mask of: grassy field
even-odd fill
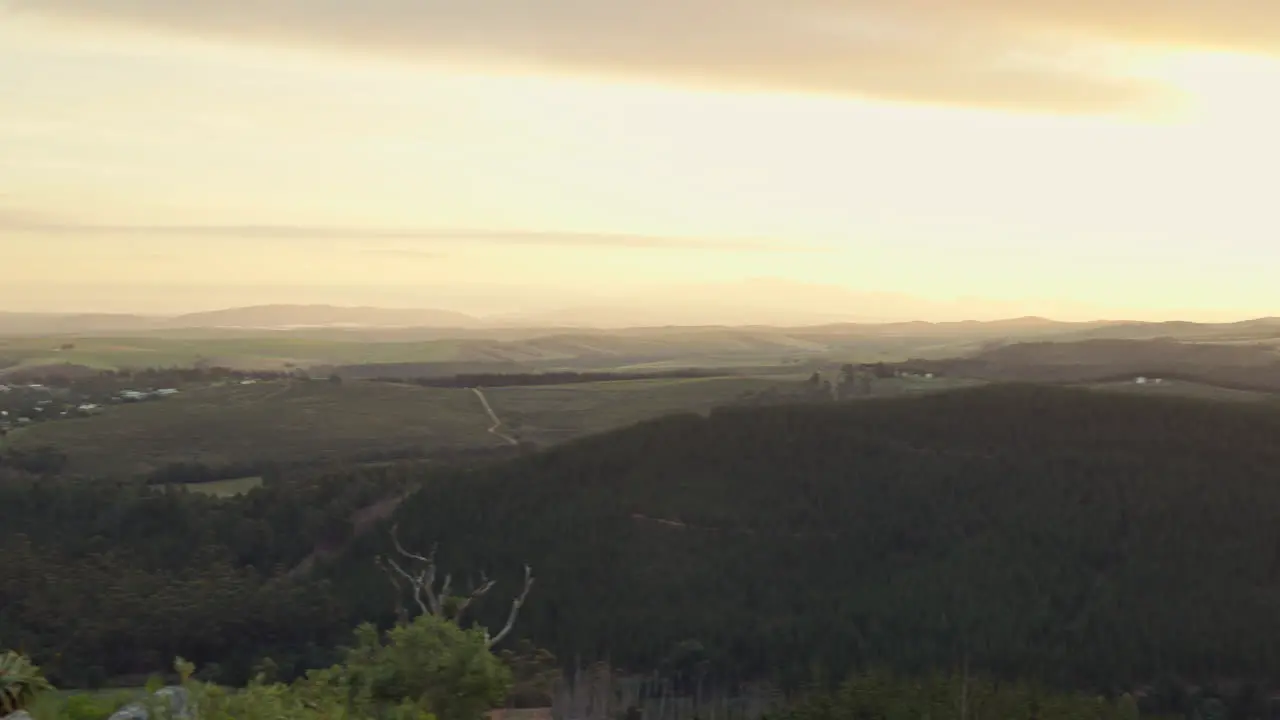
[[[492,423],[474,392],[461,388],[433,388],[391,383],[296,381],[205,387],[158,401],[109,407],[99,416],[42,423],[11,434],[7,442],[16,449],[52,446],[68,455],[70,473],[115,477],[141,475],[175,462],[201,462],[210,466],[259,461],[296,462],[373,460],[378,452],[497,448],[505,442],[488,431]],[[704,412],[717,405],[729,403],[746,393],[797,381],[800,376],[777,376],[621,381],[554,386],[494,388],[484,391],[506,431],[524,440],[548,444],[680,411]],[[260,479],[243,478],[188,486],[191,491],[222,495],[246,491]]]
[[[199,363],[249,370],[279,370],[290,366],[307,367],[315,365],[396,362],[439,362],[463,359],[462,344],[451,340],[376,343],[297,337],[183,338],[146,336],[127,338],[0,338],[0,357],[17,360],[20,368],[68,363],[104,369],[161,367],[191,367]],[[63,343],[72,347],[62,350]]]
[[[976,350],[975,338],[954,337],[938,338],[903,336],[869,337],[800,329],[669,328],[620,331],[545,331],[524,336],[497,330],[485,336],[474,333],[452,336],[420,337],[406,332],[402,340],[352,331],[245,331],[241,334],[180,334],[155,332],[124,336],[0,337],[0,364],[23,368],[70,364],[103,369],[136,369],[152,367],[190,367],[200,363],[246,370],[279,370],[291,367],[316,368],[350,365],[404,363],[508,363],[531,369],[657,370],[687,368],[784,366],[802,359],[825,359],[842,362],[902,361],[912,357],[948,357]]]
[[[255,488],[260,487],[263,482],[263,478],[259,476],[248,477],[197,483],[189,483],[181,486],[189,491],[216,497],[231,497],[247,493]]]
[[[10,438],[13,448],[52,445],[69,455],[69,472],[114,476],[144,473],[172,462],[201,462],[212,465],[261,460],[290,461],[343,460],[410,448],[441,449],[498,446],[501,442],[488,433],[489,419],[473,394],[463,389],[444,389],[377,383],[351,383],[335,385],[325,381],[282,381],[246,386],[232,385],[203,388],[159,401],[110,407],[102,414],[87,418],[43,423],[28,428]]]
[[[93,417],[39,423],[11,434],[6,442],[15,449],[51,446],[67,454],[70,474],[116,477],[141,476],[171,463],[198,462],[211,466],[261,462],[369,462],[398,453],[500,448],[507,442],[489,429],[493,424],[476,394],[466,388],[434,388],[405,384],[349,381],[338,385],[325,380],[284,380],[247,385],[231,384],[193,389],[163,400],[110,407]],[[488,388],[483,392],[501,423],[500,433],[543,446],[677,412],[704,412],[762,390],[795,388],[808,373],[680,379],[670,378],[557,385]],[[881,380],[872,385],[875,396],[946,389],[973,382],[938,378]],[[222,496],[245,492],[260,482],[260,477],[243,478],[186,486],[190,491]]]
[[[771,377],[732,377],[622,381],[551,386],[503,387],[484,390],[495,412],[504,423],[505,431],[520,439],[545,445],[596,432],[617,428],[662,415],[686,411],[705,412],[718,405],[724,405],[749,392],[761,391],[783,383],[803,381],[803,376],[775,376]]]

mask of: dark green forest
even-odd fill
[[[449,564],[464,568],[486,564],[509,572],[525,559],[536,565],[542,582],[521,627],[538,643],[565,655],[603,656],[628,666],[649,666],[680,640],[697,639],[724,669],[750,675],[804,673],[816,662],[836,675],[855,667],[885,665],[909,672],[956,666],[964,658],[997,675],[1029,677],[1067,686],[1126,687],[1164,677],[1272,677],[1280,667],[1280,489],[1280,413],[1269,409],[1035,387],[1008,386],[840,405],[716,411],[710,418],[674,417],[567,445],[521,462],[434,482],[399,508],[398,520],[419,546],[438,541]],[[339,572],[354,580],[379,536],[357,543]],[[386,601],[364,592],[369,612]],[[363,584],[376,587],[379,577],[367,569]]]
[[[1182,711],[1187,695],[1227,685],[1242,717],[1262,714],[1269,680],[1280,673],[1280,413],[1269,407],[1010,385],[883,400],[716,410],[709,417],[675,416],[574,442],[523,458],[443,469],[412,465],[279,477],[244,497],[218,500],[162,488],[33,479],[15,471],[0,486],[0,639],[28,652],[65,685],[150,671],[179,654],[236,682],[267,656],[286,673],[332,661],[328,654],[360,620],[391,624],[398,599],[373,557],[393,553],[386,527],[397,521],[406,547],[424,550],[438,542],[440,567],[461,579],[484,570],[499,584],[473,615],[488,626],[500,626],[527,562],[538,578],[516,632],[570,664],[604,660],[624,670],[646,672],[670,662],[674,648],[698,647],[706,672],[725,683],[765,677],[795,688],[822,678],[835,684],[855,670],[882,667],[911,677],[966,667],[990,677],[1117,695],[1142,688],[1147,712]],[[416,489],[390,517],[361,524],[359,510]]]

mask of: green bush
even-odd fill
[[[34,665],[24,656],[14,652],[5,652],[0,658],[0,717],[28,708],[42,692],[52,689],[50,683],[46,680],[38,667]]]
[[[479,720],[487,710],[502,705],[511,684],[511,670],[488,650],[485,636],[481,630],[463,630],[453,623],[430,616],[423,616],[383,633],[367,623],[356,630],[356,645],[346,650],[343,664],[312,672],[290,685],[269,681],[263,673],[245,689],[233,690],[191,679],[195,668],[181,659],[176,666],[199,720],[454,720]]]
[[[343,664],[322,672],[309,674],[308,683],[341,686],[381,707],[410,703],[444,720],[474,720],[490,709],[502,705],[511,684],[511,671],[488,650],[485,633],[478,629],[464,630],[454,623],[425,614],[408,623],[394,628],[381,635],[371,624],[357,628],[355,646],[347,650]]]

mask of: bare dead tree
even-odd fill
[[[390,532],[394,548],[404,561],[404,566],[394,558],[375,557],[375,562],[388,576],[397,594],[397,614],[403,621],[407,619],[401,602],[406,584],[414,601],[423,614],[428,614],[460,624],[467,609],[477,600],[487,595],[496,585],[496,581],[490,579],[482,571],[479,583],[472,582],[466,595],[452,596],[452,575],[446,574],[437,589],[437,567],[436,560],[437,546],[433,545],[429,553],[424,555],[407,551],[398,539],[398,525],[393,525]],[[525,564],[522,591],[513,599],[506,622],[496,635],[490,635],[487,627],[485,631],[488,647],[493,647],[509,635],[534,583],[531,567]]]
[[[394,602],[394,607],[398,625],[402,625],[408,622],[408,614],[405,609],[403,601],[404,589],[398,576],[392,570],[389,564],[382,559],[381,555],[375,558],[375,563],[387,576],[395,589]]]

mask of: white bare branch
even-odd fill
[[[513,628],[519,612],[525,602],[534,582],[530,565],[525,565],[525,578],[522,592],[513,600],[509,615],[505,625],[499,633],[489,639],[487,646],[491,648],[505,638]]]
[[[450,596],[450,592],[452,587],[452,574],[446,574],[440,590],[437,596],[441,599],[441,603]]]
[[[431,610],[427,602],[424,602],[423,595],[423,587],[424,575],[420,574],[417,576],[412,575],[403,569],[394,559],[388,558],[386,563],[401,576],[407,580],[412,591],[413,598],[424,614],[431,614]],[[399,589],[399,584],[395,583],[398,591]]]
[[[472,603],[485,595],[496,585],[496,581],[488,580],[485,574],[481,572],[481,578],[482,582],[480,586],[474,587],[468,596],[459,603],[454,616],[454,620],[460,624],[463,616],[465,612]]]
[[[393,525],[390,532],[395,549],[404,557],[423,563],[425,567],[417,576],[411,576],[402,572],[405,577],[410,579],[414,592],[415,600],[422,606],[421,596],[425,596],[429,610],[424,608],[424,612],[438,616],[443,615],[442,598],[446,596],[449,582],[446,577],[445,591],[438,595],[435,590],[436,566],[435,559],[438,547],[434,544],[429,554],[425,556],[407,551],[398,540],[398,523]]]
[[[402,623],[407,621],[407,616],[405,612],[402,600],[404,593],[404,589],[396,574],[380,555],[375,557],[375,563],[387,576],[391,582],[395,590],[395,610],[398,621]]]
[[[415,575],[392,558],[375,557],[375,562],[390,578],[399,598],[404,593],[399,578],[405,580],[412,591],[413,598],[423,614],[431,615],[460,624],[466,611],[477,600],[487,595],[497,584],[484,573],[480,572],[480,585],[468,582],[471,588],[467,596],[456,598],[456,607],[446,609],[446,603],[455,600],[450,594],[453,581],[451,574],[445,574],[439,590],[436,589],[436,545],[426,556],[406,550],[400,542],[397,535],[398,525],[393,525],[390,532],[395,549],[401,556],[424,566]],[[534,582],[531,566],[524,565],[524,585],[518,596],[514,599],[505,625],[496,635],[489,637],[486,630],[488,647],[493,647],[511,633],[520,611],[526,601]],[[447,617],[446,613],[451,610],[453,617]]]

